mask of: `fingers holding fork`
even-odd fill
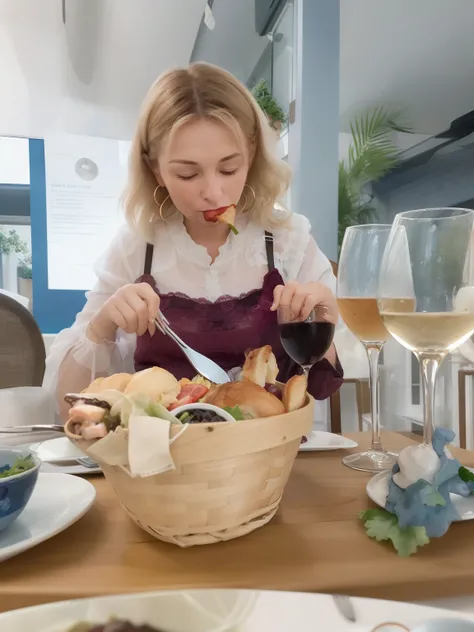
[[[156,330],[157,329],[165,335],[167,334],[166,329],[169,325],[169,321],[163,314],[160,309],[153,322],[151,322],[148,329],[150,336],[153,336]]]

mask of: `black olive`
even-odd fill
[[[187,423],[210,423],[225,422],[226,420],[214,412],[215,411],[209,410],[196,409],[194,410],[187,411],[190,416],[189,420],[187,420]]]

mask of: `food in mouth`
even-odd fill
[[[209,210],[204,212],[204,217],[207,222],[217,223],[215,222],[219,221],[228,224],[233,233],[237,235],[238,231],[235,226],[236,209],[235,205],[229,205],[231,206],[226,206],[215,209]]]

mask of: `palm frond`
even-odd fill
[[[411,129],[401,123],[402,112],[397,111],[390,111],[382,106],[370,111],[369,109],[350,124],[352,139],[346,163],[342,161],[339,165],[339,244],[341,244],[343,235],[348,226],[377,220],[377,210],[369,203],[363,203],[361,192],[367,184],[379,180],[396,166],[398,149],[394,139],[394,132],[411,133]]]

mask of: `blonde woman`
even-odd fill
[[[274,211],[290,180],[289,166],[275,158],[271,149],[274,133],[247,89],[226,71],[200,62],[187,68],[169,70],[154,83],[145,99],[132,145],[128,186],[124,200],[127,222],[96,266],[98,279],[74,325],[58,335],[48,359],[44,386],[56,392],[59,403],[66,392],[80,392],[95,376],[161,365],[179,378],[194,376],[194,371],[174,343],[150,326],[159,306],[177,333],[190,345],[228,370],[243,364],[245,350],[270,344],[276,353],[282,377],[287,378],[299,369],[282,350],[275,312],[278,305],[290,305],[295,313],[308,313],[316,306],[324,307],[330,321],[337,323],[338,311],[333,293],[335,282],[331,266],[310,235],[310,222],[301,215]],[[325,358],[314,366],[310,378],[310,390],[317,399],[325,399],[342,384],[342,370],[332,345]],[[233,204],[237,205],[236,236],[225,223],[208,223],[203,212]]]

